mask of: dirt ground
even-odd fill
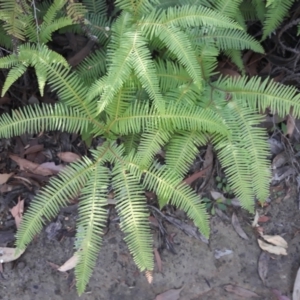
[[[251,216],[240,209],[235,209],[241,225],[250,240],[245,240],[238,236],[230,221],[223,220],[217,216],[211,217],[211,234],[209,244],[188,236],[172,225],[166,225],[169,233],[175,233],[174,242],[177,255],[165,249],[160,254],[162,262],[162,273],[158,272],[156,268],[152,285],[148,284],[144,274],[139,273],[131,258],[117,223],[111,224],[109,232],[105,235],[102,248],[93,274],[85,294],[79,297],[73,284],[74,276],[72,271],[68,274],[61,273],[52,268],[48,262],[60,265],[72,256],[74,237],[65,237],[60,241],[56,238],[51,238],[46,230],[34,240],[23,255],[17,261],[4,264],[4,272],[0,280],[0,299],[7,300],[18,299],[29,300],[38,299],[65,300],[86,299],[109,300],[154,300],[157,295],[169,290],[182,288],[179,299],[187,300],[230,299],[248,299],[247,294],[230,291],[230,286],[242,288],[257,294],[256,300],[278,299],[271,290],[276,289],[291,299],[294,280],[300,263],[300,237],[298,233],[300,229],[300,214],[297,201],[297,190],[292,186],[285,188],[285,194],[272,200],[268,206],[260,211],[268,216],[270,220],[262,225],[265,234],[280,235],[288,242],[288,256],[269,255],[266,267],[267,274],[264,284],[260,278],[258,272],[258,260],[261,253],[257,243],[257,233],[251,226]],[[75,214],[67,217],[69,226],[76,218]],[[228,254],[218,258],[225,250]],[[227,211],[227,216],[231,215],[232,211]]]

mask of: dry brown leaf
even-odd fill
[[[254,219],[252,223],[252,227],[257,227],[258,225],[259,215],[257,211],[255,213]]]
[[[281,236],[277,235],[273,236],[269,235],[262,235],[262,238],[269,243],[273,244],[274,245],[279,246],[284,248],[288,248],[288,244],[287,243]]]
[[[287,117],[287,124],[286,122],[287,130],[286,135],[287,135],[291,138],[293,134],[295,127],[295,118],[291,115],[289,114]]]
[[[171,289],[163,293],[156,296],[155,300],[178,300],[180,296],[180,292],[182,291],[183,287],[179,289]]]
[[[298,270],[294,284],[293,293],[293,298],[291,299],[296,300],[300,300],[300,267]]]
[[[158,271],[161,272],[162,270],[162,263],[160,255],[157,249],[158,248],[153,248],[155,259],[158,267]]]
[[[78,258],[79,258],[77,253],[75,252],[73,256],[69,259],[62,265],[57,269],[57,270],[61,272],[65,272],[69,270],[74,268],[77,264],[78,262]]]
[[[13,160],[19,165],[21,170],[29,171],[35,174],[37,174],[45,176],[50,176],[54,174],[52,170],[45,168],[35,163],[29,161],[25,159],[19,157],[15,155],[9,155],[9,157]]]
[[[259,223],[265,223],[269,221],[270,219],[271,218],[265,215],[263,215],[259,217],[258,222]]]
[[[50,170],[54,173],[52,174],[56,174],[63,170],[66,167],[61,164],[57,165],[56,166],[54,162],[47,162],[43,163],[39,166]]]
[[[216,200],[221,199],[223,201],[227,200],[226,199],[223,194],[220,193],[216,191],[212,191],[210,192],[213,199]]]
[[[231,284],[224,286],[224,289],[228,292],[233,293],[241,297],[246,298],[257,298],[261,297],[257,294],[253,292],[243,288],[235,285],[229,285]]]
[[[57,156],[63,161],[69,163],[71,163],[80,159],[82,158],[77,154],[72,152],[59,152],[61,153],[57,153]]]
[[[22,218],[22,217],[24,210],[24,200],[20,200],[20,196],[18,199],[18,203],[11,209],[10,210],[11,213],[15,220],[16,226],[18,228],[19,228]]]
[[[39,152],[43,150],[44,149],[44,145],[42,144],[38,144],[27,148],[24,152],[25,155]]]
[[[270,257],[268,253],[263,251],[262,251],[259,258],[258,263],[258,272],[260,277],[264,284],[267,276],[268,270],[268,264]]]
[[[258,243],[261,249],[270,253],[278,255],[287,255],[286,249],[282,247],[278,246],[275,246],[267,243],[259,239],[258,238]]]
[[[5,184],[7,181],[14,173],[8,173],[10,174],[4,173],[6,174],[0,174],[0,184]]]
[[[235,230],[240,237],[246,240],[248,240],[249,239],[245,232],[244,231],[241,227],[238,219],[235,213],[233,213],[232,216],[232,224]]]
[[[16,248],[2,247],[0,247],[0,263],[4,263],[16,260],[18,258],[24,253],[25,249],[23,250],[18,250],[16,254]]]

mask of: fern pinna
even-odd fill
[[[267,198],[270,173],[267,144],[264,130],[258,126],[261,120],[258,111],[264,111],[267,107],[281,115],[287,114],[292,106],[295,118],[300,114],[299,96],[293,88],[280,85],[269,80],[262,81],[258,78],[247,79],[244,75],[237,79],[223,78],[212,80],[220,51],[231,54],[239,62],[240,51],[247,48],[257,52],[264,52],[259,43],[246,33],[241,25],[214,9],[205,6],[185,4],[164,8],[164,2],[156,0],[117,0],[117,17],[114,22],[105,24],[105,12],[103,5],[93,6],[93,1],[87,1],[88,13],[83,18],[81,8],[72,12],[80,17],[78,23],[87,25],[93,33],[93,20],[107,27],[105,46],[92,54],[74,71],[63,57],[49,49],[42,41],[43,32],[35,43],[25,43],[20,45],[17,52],[0,59],[0,68],[10,68],[2,94],[31,66],[35,68],[41,95],[46,82],[57,92],[60,101],[55,105],[35,105],[25,107],[0,116],[0,137],[12,137],[26,132],[33,133],[45,130],[60,130],[104,137],[105,142],[80,161],[73,163],[49,183],[36,197],[25,214],[17,235],[17,249],[25,249],[36,234],[40,232],[45,221],[55,217],[61,206],[66,205],[71,198],[79,195],[79,216],[75,246],[79,261],[75,269],[78,293],[83,293],[91,275],[101,243],[101,237],[106,218],[107,188],[112,184],[117,201],[116,207],[120,216],[121,228],[125,233],[128,246],[140,270],[153,270],[152,240],[148,219],[148,212],[144,191],[149,190],[156,192],[161,207],[170,202],[185,211],[205,236],[209,236],[208,217],[201,200],[193,190],[182,181],[197,152],[197,147],[212,141],[226,172],[231,187],[239,198],[244,208],[253,211],[255,197],[262,201]],[[165,165],[155,160],[155,155],[164,146],[166,153]],[[102,33],[96,37],[104,39]]]

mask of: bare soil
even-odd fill
[[[111,224],[108,233],[104,236],[103,245],[94,271],[86,292],[80,298],[75,291],[73,271],[66,273],[61,273],[52,268],[48,262],[61,265],[72,256],[74,237],[63,237],[60,242],[55,238],[51,238],[45,230],[34,240],[23,255],[16,261],[4,265],[4,272],[0,280],[0,299],[6,300],[19,299],[27,300],[42,299],[65,300],[86,299],[109,300],[154,300],[157,295],[171,289],[183,288],[180,293],[180,299],[186,300],[231,299],[248,299],[245,294],[238,294],[225,291],[228,285],[236,286],[258,294],[257,300],[278,299],[271,290],[276,289],[291,298],[294,280],[300,263],[300,237],[298,233],[300,229],[300,212],[298,208],[296,188],[292,185],[286,187],[284,195],[271,201],[268,207],[260,210],[270,217],[270,222],[262,224],[265,234],[279,234],[289,243],[288,256],[269,255],[267,266],[267,274],[264,284],[260,278],[258,272],[258,261],[261,251],[257,243],[257,233],[251,226],[250,216],[240,209],[235,210],[242,227],[250,239],[246,240],[240,238],[229,221],[224,221],[217,216],[211,217],[211,236],[208,244],[188,236],[172,225],[166,225],[169,234],[175,233],[174,240],[176,255],[165,249],[160,254],[162,262],[162,272],[158,272],[157,265],[154,274],[153,284],[148,284],[145,275],[139,272],[131,257],[120,230],[118,224]],[[66,217],[62,222],[64,227],[72,227],[75,222],[76,214]],[[229,254],[216,259],[216,254],[229,250]],[[229,217],[232,211],[227,211]]]

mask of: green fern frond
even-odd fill
[[[98,103],[98,114],[111,102],[114,96],[122,86],[127,79],[131,71],[131,54],[133,49],[134,37],[127,34],[124,38],[124,42],[121,46],[115,53],[113,59],[116,63],[112,64],[108,70],[108,74],[104,82],[105,86],[104,90],[99,90],[98,83],[91,87],[90,96],[90,100],[98,96],[96,95],[101,95],[101,99]]]
[[[226,29],[212,29],[208,28],[203,30],[192,30],[190,33],[190,38],[194,43],[199,45],[206,44],[210,43],[215,45],[218,49],[223,50],[234,49],[239,50],[250,49],[256,52],[261,53],[265,53],[263,48],[258,41],[256,41],[253,37],[249,35],[245,32],[240,30]]]
[[[142,84],[143,87],[149,95],[150,99],[152,99],[156,108],[160,111],[164,112],[164,103],[159,87],[159,81],[156,72],[155,66],[152,60],[151,54],[148,49],[144,40],[143,37],[138,34],[135,34],[131,60],[133,69],[134,69],[135,73]]]
[[[274,2],[269,6],[267,8],[265,15],[264,25],[263,32],[262,40],[266,39],[268,35],[278,27],[283,20],[284,19],[295,0],[277,0]]]
[[[158,114],[154,109],[150,109],[147,103],[142,105],[134,102],[123,115],[115,119],[108,122],[108,129],[116,133],[121,134],[138,133],[142,131],[146,131],[150,128],[160,128],[167,131],[184,130],[199,130],[212,133],[219,133],[225,136],[229,135],[229,132],[225,124],[221,123],[218,116],[211,110],[207,109],[202,109],[198,107],[193,107],[182,105],[173,105],[171,104],[166,107],[165,113]]]
[[[26,16],[31,10],[29,6],[25,1],[5,0],[0,0],[0,19],[4,22],[3,27],[8,34],[14,37],[23,41],[26,39],[24,35],[26,24]]]
[[[6,49],[7,49],[11,50],[13,47],[12,41],[11,37],[7,34],[3,27],[3,24],[0,24],[0,36],[1,38],[0,45]],[[1,16],[0,18],[1,20]]]
[[[99,43],[105,47],[109,42],[110,41],[111,31],[110,33],[111,21],[105,16],[107,15],[91,14],[87,14],[85,20],[85,24],[89,29],[92,35],[96,36],[98,40],[98,44]]]
[[[177,207],[184,210],[187,214],[194,222],[204,236],[209,237],[209,231],[208,216],[204,205],[202,204],[200,199],[190,187],[184,184],[177,174],[170,170],[165,166],[154,163],[149,169],[141,170],[138,164],[131,162],[129,165],[130,170],[140,179],[144,174],[143,186],[144,185],[146,189],[156,192],[159,200],[160,207],[162,207],[170,201],[172,203]]]
[[[154,129],[154,130],[149,129],[148,131],[142,134],[140,140],[138,148],[136,153],[135,154],[135,158],[136,160],[142,168],[148,168],[151,164],[154,158],[154,157],[169,140],[171,136],[170,132],[158,129]]]
[[[231,50],[225,50],[224,53],[227,57],[228,56],[231,60],[238,68],[242,73],[243,75],[245,74],[245,70],[244,63],[242,57],[242,52],[239,50],[233,49],[229,49]]]
[[[107,215],[105,207],[107,204],[107,187],[109,183],[109,179],[108,168],[102,167],[99,163],[95,164],[88,181],[81,193],[79,204],[79,218],[77,225],[76,241],[75,243],[79,259],[75,269],[75,273],[77,282],[77,289],[80,296],[85,290],[87,284],[92,274],[100,248],[102,240],[103,229],[105,226],[106,215]]]
[[[257,13],[255,8],[254,5],[251,0],[243,0],[239,8],[239,10],[241,13],[245,21],[253,21],[258,19]],[[264,2],[257,0],[260,1],[261,5],[264,6]]]
[[[229,182],[232,187],[240,186],[240,190],[237,194],[244,208],[253,211],[254,204],[253,200],[255,196],[263,202],[268,197],[268,189],[270,178],[270,168],[267,158],[269,151],[266,134],[264,130],[258,126],[262,120],[261,116],[257,115],[256,111],[252,110],[248,107],[242,107],[242,100],[228,103],[227,107],[220,112],[230,125],[228,125],[232,131],[232,142],[233,146],[241,156],[240,160],[244,159],[245,169],[244,171],[237,167],[241,173],[231,174]],[[244,182],[241,178],[246,175],[247,171],[253,192],[250,197],[248,193],[242,194]],[[232,169],[236,160],[231,159]],[[234,155],[227,153],[229,157],[233,158]],[[223,156],[223,161],[226,160]],[[242,162],[239,162],[241,167]]]
[[[166,148],[166,165],[181,178],[183,178],[189,169],[199,151],[197,147],[201,145],[205,145],[207,142],[207,137],[199,132],[194,130],[189,132],[179,132],[172,137]]]
[[[169,90],[176,88],[180,85],[189,81],[191,81],[191,77],[188,74],[185,68],[184,69],[181,65],[168,60],[157,59],[154,63],[155,63],[156,71],[157,76],[159,80],[159,85],[160,89],[163,94]]]
[[[105,0],[84,0],[82,1],[85,6],[89,12],[89,13],[100,14],[105,14],[105,13],[107,10],[107,5]]]
[[[18,249],[23,250],[29,244],[36,234],[37,234],[42,230],[44,223],[44,218],[49,220],[58,214],[60,208],[67,203],[67,201],[78,195],[82,188],[88,180],[93,170],[93,163],[88,158],[84,158],[83,160],[73,163],[59,174],[56,178],[52,178],[46,189],[42,189],[31,205],[26,214],[23,218],[20,227],[16,236],[17,239],[16,244]]]
[[[1,96],[2,94],[2,96],[6,93],[13,83],[14,83],[26,72],[28,65],[24,64],[22,65],[20,65],[12,67],[8,73],[4,84],[2,88]]]
[[[166,10],[166,14],[162,14],[159,19],[160,23],[165,26],[184,27],[184,28],[202,26],[209,26],[223,28],[243,29],[236,22],[229,18],[213,10],[203,6],[184,5],[177,8],[171,7]]]
[[[113,185],[116,192],[115,196],[117,200],[116,208],[120,217],[120,226],[125,235],[125,240],[132,255],[135,262],[141,271],[148,270],[153,270],[153,265],[152,238],[150,232],[150,227],[148,219],[149,215],[149,212],[147,208],[145,196],[139,182],[127,171],[127,165],[121,162],[116,164],[113,170]]]
[[[78,66],[76,70],[80,78],[82,78],[86,84],[90,86],[97,79],[105,74],[106,70],[106,56],[105,50],[100,49],[96,51],[89,56],[81,62]]]
[[[300,116],[300,95],[295,87],[287,86],[275,82],[267,78],[263,81],[258,77],[249,78],[245,76],[238,78],[223,78],[213,84],[213,86],[231,94],[235,99],[244,99],[245,103],[251,108],[264,112],[266,108],[270,108],[273,112],[277,112],[281,116],[289,115],[291,107],[293,107],[293,116],[298,117]]]
[[[239,13],[237,13],[242,0],[218,0],[213,3],[213,4],[216,10],[223,15],[227,16],[231,18],[235,18],[235,16]]]
[[[0,138],[8,138],[21,135],[26,132],[29,133],[36,133],[47,130],[58,130],[72,132],[83,132],[87,127],[89,123],[89,118],[81,114],[81,112],[75,109],[69,108],[61,104],[57,104],[53,106],[44,104],[42,105],[29,105],[17,110],[13,110],[11,115],[6,113],[1,115],[0,124]]]

